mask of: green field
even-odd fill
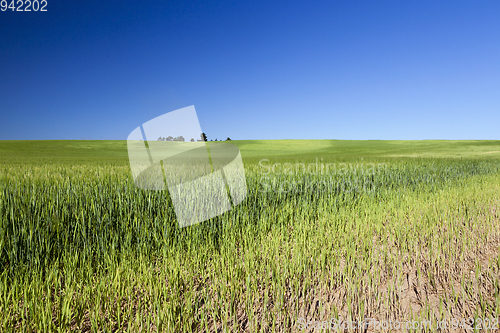
[[[436,331],[436,321],[446,319],[465,333],[468,317],[498,321],[500,314],[500,141],[383,141],[280,140],[276,141],[231,141],[242,150],[249,196],[236,208],[220,216],[190,227],[179,229],[168,191],[147,191],[136,188],[131,177],[125,141],[0,141],[0,331],[75,332],[119,331],[144,332],[267,332],[302,331],[304,322],[337,319],[355,321],[371,318],[403,323],[409,320],[428,320],[433,326],[426,331]]]
[[[437,140],[415,141],[388,141],[366,140],[347,141],[339,140],[243,140],[230,142],[241,148],[243,158],[294,157],[302,158],[307,156],[336,158],[383,157],[453,157],[457,158],[476,157],[493,157],[500,158],[500,141],[457,141]],[[128,165],[127,146],[126,141],[83,141],[47,140],[45,141],[0,141],[0,151],[2,162],[23,163],[49,163],[57,161],[57,163],[85,164],[89,163],[123,165]]]

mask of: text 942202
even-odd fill
[[[43,11],[43,12],[47,11],[47,0],[0,0],[0,7],[1,11],[16,11],[18,12]]]

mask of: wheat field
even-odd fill
[[[232,141],[240,148],[245,168],[248,191],[246,199],[231,211],[210,220],[183,229],[178,226],[168,191],[147,191],[135,188],[128,164],[125,141],[0,141],[0,332],[225,332],[372,331],[438,331],[437,323],[446,319],[449,325],[441,331],[496,331],[500,312],[500,141],[387,141],[283,140],[279,141]],[[420,321],[431,324],[424,327],[352,327],[333,324],[364,322],[368,319],[396,323]]]

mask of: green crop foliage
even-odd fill
[[[500,314],[500,222],[500,141],[385,141],[285,140],[281,141],[231,141],[240,147],[244,161],[249,195],[241,204],[223,215],[190,227],[179,228],[168,191],[143,191],[134,185],[128,164],[125,141],[0,141],[0,332],[128,331],[157,332],[266,332],[301,331],[300,321],[329,321],[333,318],[357,321],[373,318],[390,321],[429,320],[434,325],[439,320],[478,318],[498,319]]]

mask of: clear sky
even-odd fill
[[[191,105],[196,107],[202,130],[212,139],[356,139],[500,139],[500,1],[373,0],[283,1],[62,1],[48,0],[47,12],[0,11],[0,139],[126,139],[129,133],[142,123],[167,112]]]

